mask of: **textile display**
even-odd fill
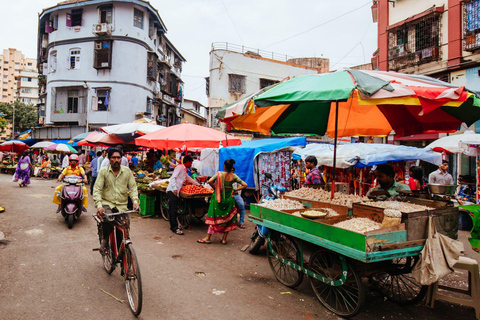
[[[265,153],[261,153],[258,158],[258,164],[259,180],[261,187],[261,195],[266,197],[269,193],[268,187],[264,186],[264,184],[268,185],[271,183],[275,185],[283,187],[289,190],[291,189],[291,167],[292,151],[278,151],[280,152]],[[265,174],[268,173],[272,175],[272,180],[266,179]]]

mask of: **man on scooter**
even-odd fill
[[[62,172],[62,174],[58,177],[58,181],[61,182],[65,176],[70,176],[72,175],[82,177],[84,184],[88,182],[84,169],[78,165],[79,159],[78,155],[72,154],[69,158],[69,166],[65,168]],[[55,189],[54,197],[52,202],[58,204],[57,214],[61,211],[61,206],[60,208],[61,202],[60,196],[62,189],[63,185],[58,185]],[[85,186],[82,186],[83,193],[84,197],[82,202],[83,206],[83,212],[88,208],[88,192]]]

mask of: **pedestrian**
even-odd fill
[[[429,184],[438,184],[449,185],[453,184],[453,178],[451,174],[447,172],[449,166],[449,162],[447,160],[443,160],[442,163],[437,170],[429,174]]]
[[[239,222],[238,227],[242,229],[245,229],[244,221],[245,215],[245,204],[240,192],[237,191],[233,193],[236,205],[238,207],[240,219]],[[234,183],[233,185],[234,189],[238,189],[238,183]],[[235,168],[233,168],[233,172],[235,172]]]
[[[191,167],[193,160],[191,156],[186,156],[183,160],[183,164],[179,165],[175,168],[171,177],[169,181],[169,184],[166,190],[168,198],[169,212],[170,227],[171,231],[179,235],[184,235],[183,231],[179,228],[177,218],[177,209],[180,198],[179,197],[180,190],[185,182],[196,185],[200,185],[197,181],[188,176],[187,172],[187,168]]]
[[[132,156],[130,160],[131,166],[135,169],[136,169],[138,165],[138,160],[139,162],[138,158],[135,153],[132,153]]]
[[[234,172],[234,166],[235,162],[233,159],[229,159],[224,162],[224,172],[217,172],[208,182],[215,190],[212,196],[205,223],[209,226],[206,237],[197,241],[198,243],[207,244],[211,243],[210,239],[212,234],[223,234],[221,242],[223,245],[227,244],[227,237],[229,232],[237,229],[237,212],[233,195],[233,193],[246,188],[247,184],[238,177]],[[233,187],[234,182],[241,185],[237,188]]]
[[[91,175],[90,190],[92,196],[93,194],[94,187],[98,174],[98,169],[97,171],[98,166],[97,157],[100,157],[102,153],[99,150],[96,155],[95,157],[95,153],[90,163],[90,166],[92,171]]]
[[[15,173],[15,180],[17,180],[22,179],[22,180],[19,184],[20,187],[24,187],[30,184],[30,169],[34,170],[33,169],[29,155],[29,154],[26,150],[22,155],[18,162]]]
[[[102,156],[98,157],[97,162],[97,171],[99,171],[101,167],[103,160],[106,158],[107,152],[104,148],[104,150],[102,150],[101,155]]]
[[[83,167],[86,162],[86,158],[85,151],[83,150],[80,151],[79,160],[79,164],[77,164],[81,167]]]
[[[69,165],[69,155],[67,154],[65,154],[62,161],[62,169],[64,169],[68,167]]]
[[[53,157],[51,161],[52,166],[54,167],[59,166],[60,162],[60,161],[57,157],[57,155],[53,155]]]

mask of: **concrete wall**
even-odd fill
[[[260,90],[260,79],[267,79],[279,81],[287,77],[293,77],[318,73],[317,70],[296,66],[290,63],[277,61],[269,59],[259,58],[244,54],[223,50],[215,50],[210,53],[210,81],[209,108],[218,108],[235,101],[246,95]],[[246,92],[242,94],[229,93],[229,74],[234,74],[246,76]]]

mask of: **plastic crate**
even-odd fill
[[[140,206],[141,212],[139,213],[143,216],[150,216],[155,215],[155,196],[151,195],[141,194],[139,194]]]

